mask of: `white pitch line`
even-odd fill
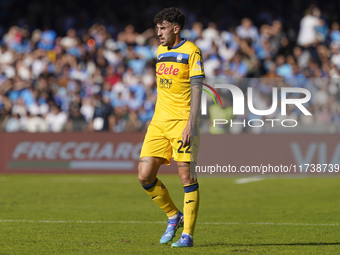
[[[252,182],[261,181],[265,179],[262,177],[247,177],[249,178],[244,178],[236,179],[234,182],[237,184],[243,184]]]
[[[167,222],[159,221],[76,221],[68,220],[70,221],[56,220],[35,220],[37,221],[31,220],[0,220],[0,223],[13,223],[17,222],[36,223],[78,223],[101,224],[164,224]],[[304,226],[340,226],[340,224],[338,223],[284,223],[262,222],[197,222],[197,224],[208,225],[271,225]]]

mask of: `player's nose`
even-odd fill
[[[162,36],[162,32],[159,28],[157,34],[160,38]]]

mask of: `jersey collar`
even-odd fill
[[[176,49],[183,45],[187,40],[182,38],[184,40],[182,42],[174,47],[170,48],[169,46],[168,49],[169,50]]]

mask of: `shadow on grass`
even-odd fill
[[[201,245],[195,245],[195,247],[202,247],[221,246],[229,246],[233,247],[246,246],[255,246],[253,247],[260,246],[319,246],[336,245],[340,245],[340,242],[335,242],[325,243],[323,242],[319,243],[313,242],[309,242],[311,243],[269,243],[271,244],[266,243],[260,244],[262,243],[256,244],[241,244],[223,243],[216,243]]]

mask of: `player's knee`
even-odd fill
[[[180,174],[179,176],[183,185],[186,185],[191,184],[190,173],[182,173],[184,174]]]
[[[138,179],[141,185],[144,186],[149,185],[150,184],[149,179],[142,176],[138,175]]]
[[[151,184],[153,180],[151,180],[151,176],[145,174],[143,170],[142,172],[142,168],[141,170],[139,166],[138,171],[138,179],[141,185],[144,186]]]
[[[149,178],[146,176],[144,176],[140,171],[138,174],[138,179],[141,185],[144,186],[148,185],[149,184],[148,182]]]
[[[138,174],[138,179],[141,185],[144,186],[148,185],[150,184],[149,179],[149,178],[144,176],[140,174]]]
[[[190,176],[190,173],[182,173],[180,174],[179,175],[179,176],[183,185],[188,185],[192,184],[197,183],[197,178],[195,177]]]

